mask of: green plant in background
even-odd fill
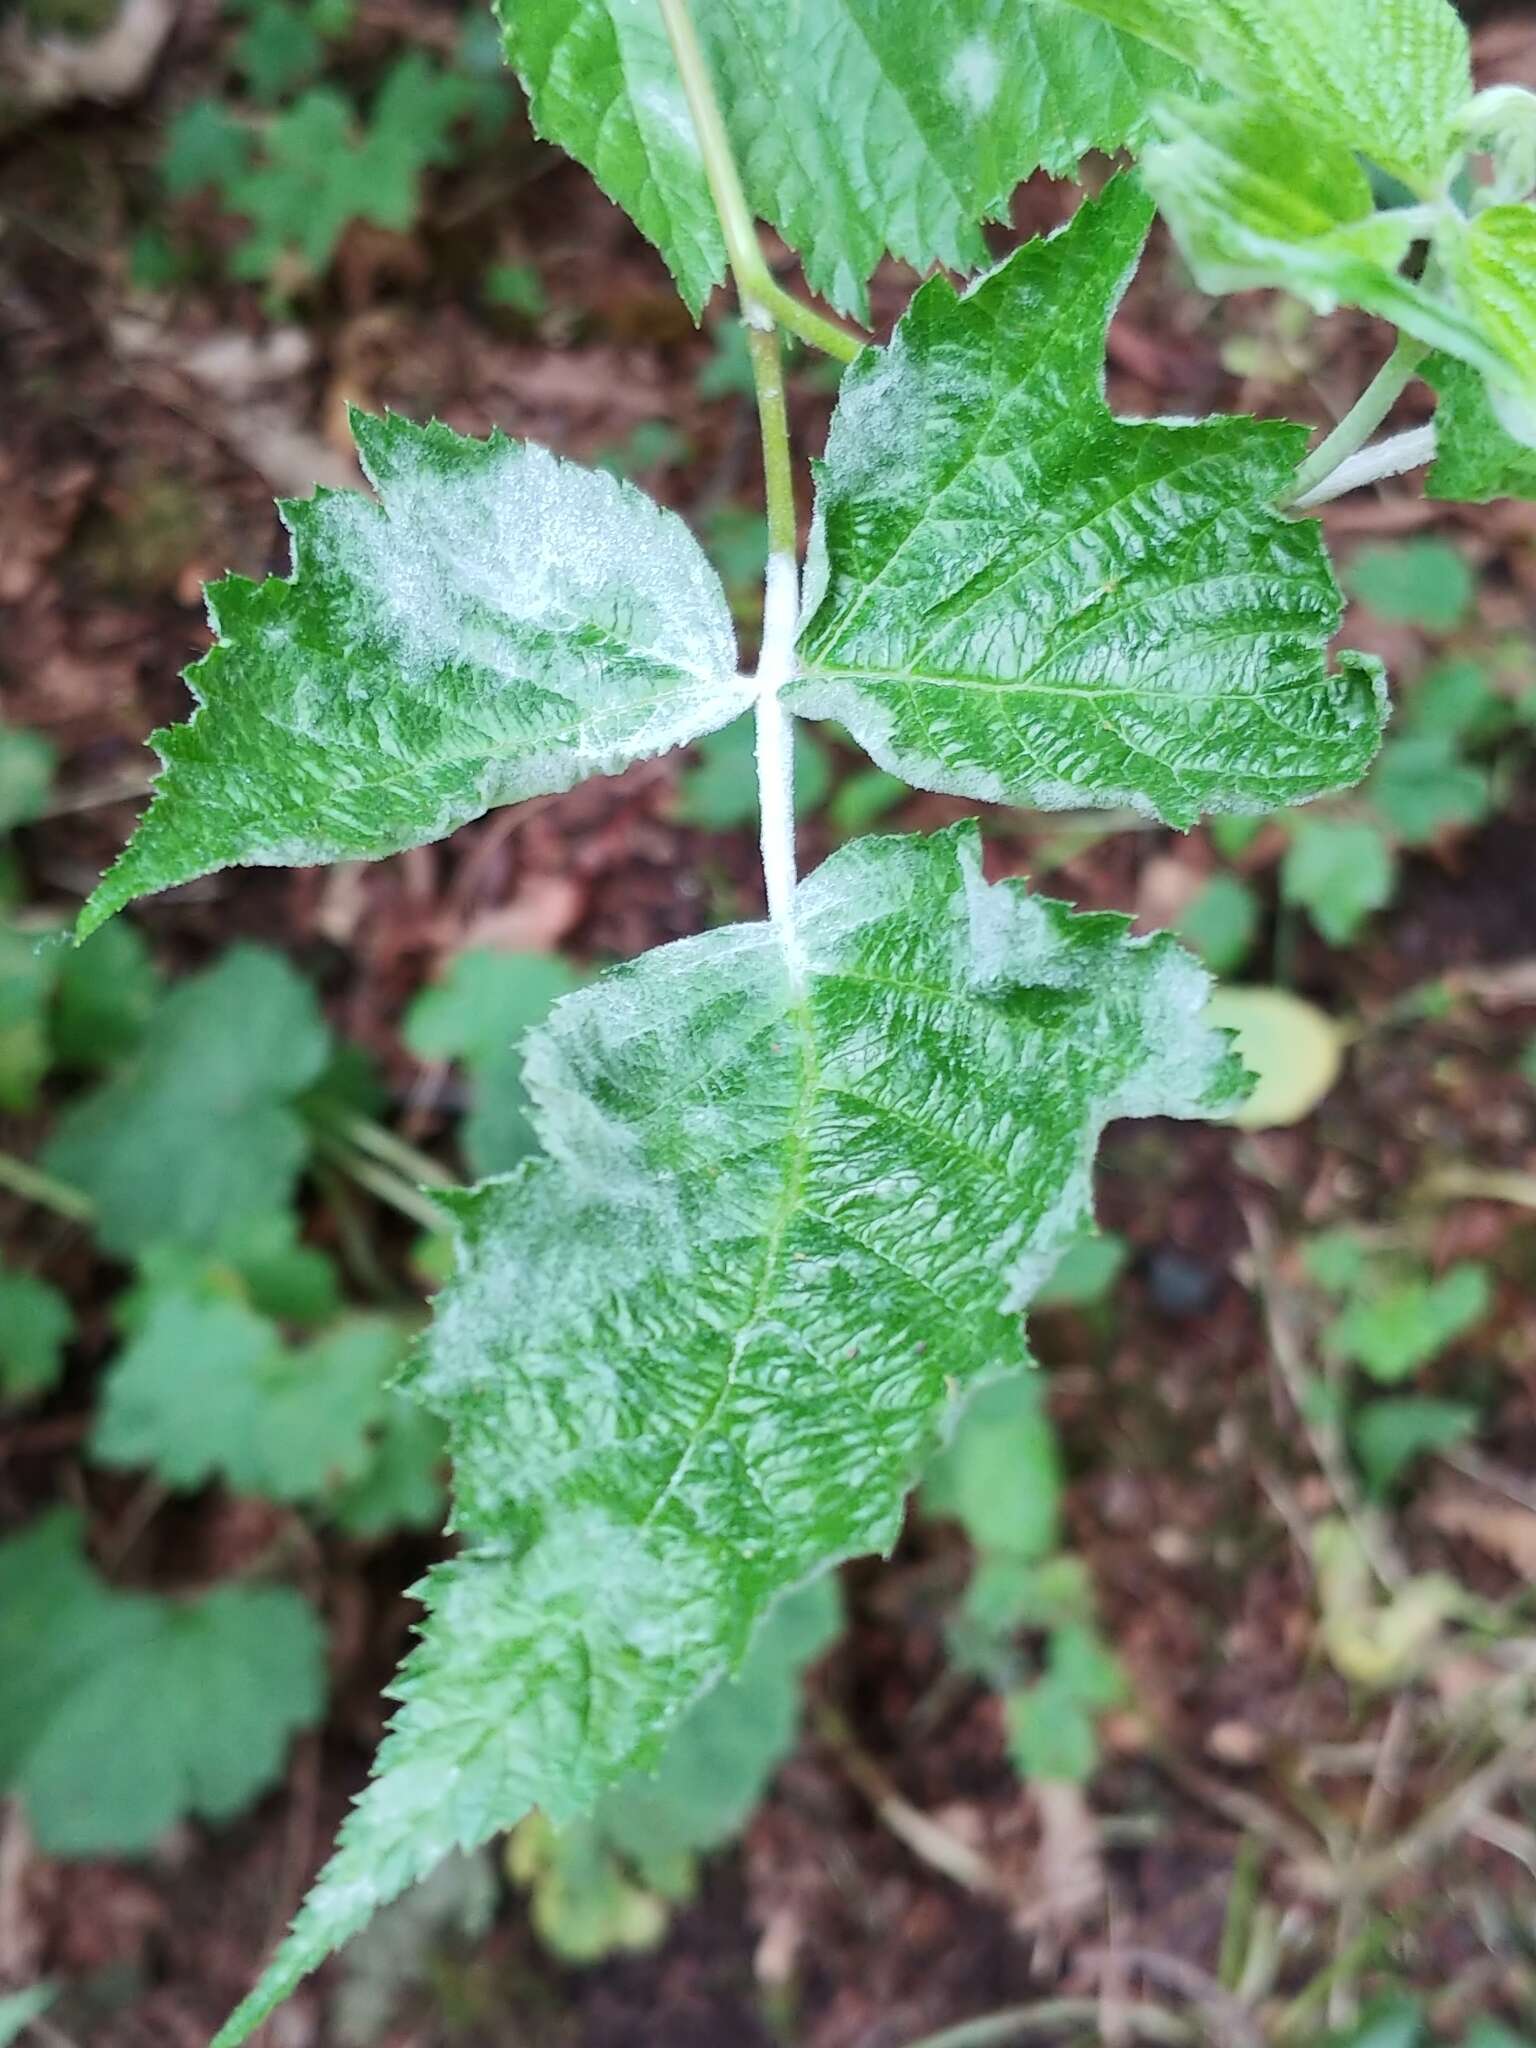
[[[1395,1388],[1419,1374],[1484,1321],[1492,1306],[1492,1282],[1485,1266],[1464,1260],[1436,1276],[1400,1257],[1370,1252],[1353,1233],[1340,1230],[1321,1235],[1304,1246],[1303,1261],[1310,1278],[1336,1304],[1322,1339],[1328,1357],[1361,1373],[1376,1388]],[[1340,1420],[1373,1497],[1385,1498],[1419,1457],[1454,1446],[1475,1433],[1481,1417],[1476,1403],[1421,1394],[1375,1394],[1363,1401],[1320,1385],[1313,1390],[1317,1400],[1342,1406]]]
[[[1037,1376],[1026,1374],[981,1389],[966,1407],[950,1443],[929,1469],[920,1496],[926,1512],[959,1520],[976,1552],[975,1570],[950,1635],[951,1654],[958,1666],[982,1677],[1002,1695],[1012,1759],[1023,1778],[1081,1784],[1097,1762],[1096,1716],[1126,1699],[1124,1674],[1095,1626],[1091,1587],[1082,1561],[1060,1551],[1062,1479],[1058,1446]]]
[[[229,257],[233,276],[266,283],[278,299],[325,272],[349,223],[362,220],[396,231],[408,230],[418,216],[424,174],[458,159],[466,133],[484,133],[501,118],[504,101],[494,86],[488,99],[483,47],[469,35],[451,67],[414,50],[399,56],[379,79],[365,112],[338,88],[318,81],[331,53],[353,24],[351,0],[233,0],[244,24],[229,55],[245,104],[210,98],[192,102],[171,122],[161,163],[163,188],[172,200],[211,190],[226,210],[249,221],[249,231]],[[138,253],[141,282],[175,281],[175,256],[154,229]],[[526,290],[518,309],[531,309]]]
[[[296,559],[288,581],[223,580],[209,595],[218,644],[192,672],[195,717],[157,740],[165,764],[152,809],[80,918],[84,937],[135,896],[232,865],[372,858],[438,838],[485,811],[704,738],[753,711],[768,918],[660,949],[564,997],[525,1044],[536,1153],[475,1191],[442,1196],[460,1228],[459,1260],[408,1379],[449,1431],[461,1554],[437,1570],[378,1769],[277,1960],[219,2039],[241,2041],[310,1968],[416,1878],[537,1810],[563,1830],[664,1755],[669,1735],[745,1662],[784,1598],[838,1559],[891,1543],[906,1496],[978,1387],[1029,1388],[1019,1315],[1086,1224],[1096,1139],[1111,1116],[1226,1114],[1242,1095],[1238,1063],[1202,1015],[1208,982],[1177,944],[983,878],[975,830],[855,841],[796,879],[793,715],[837,719],[890,778],[973,800],[1133,809],[1171,824],[1298,803],[1360,782],[1377,752],[1386,699],[1378,663],[1329,651],[1342,603],[1310,508],[1426,459],[1426,435],[1370,440],[1413,373],[1451,366],[1434,479],[1520,467],[1536,434],[1536,281],[1526,94],[1473,95],[1464,30],[1446,0],[1081,0],[978,15],[913,4],[743,11],[718,0],[518,0],[503,28],[539,128],[588,163],[663,252],[693,310],[732,274],[764,433],[767,589],[756,673],[743,674],[724,588],[682,522],[621,481],[505,439],[353,416],[377,503],[340,493],[285,507]],[[1209,290],[1281,283],[1320,309],[1350,302],[1395,322],[1403,338],[1369,391],[1316,450],[1285,421],[1121,421],[1104,400],[1105,329],[1139,260],[1156,202]],[[1044,1672],[1010,1680],[1015,1742],[1030,1767],[1075,1775],[1090,1761],[1092,1718],[1119,1687],[1075,1577],[1012,1533],[979,1611],[1003,1638],[1024,1622],[1047,1633]],[[976,271],[1019,177],[1129,144],[1142,165],[964,290],[930,278],[881,348],[791,295],[766,267],[754,216],[774,224],[837,310],[859,316],[880,255]],[[802,580],[779,330],[845,364]],[[292,1184],[294,1107],[313,1080],[314,1044],[301,1027],[240,1107],[263,1139],[251,1164],[218,1169],[250,1198]],[[86,1105],[57,1141],[95,1182],[109,1231],[131,1174]],[[1397,181],[1380,208],[1361,156]]]
[[[842,1621],[834,1582],[822,1578],[788,1596],[764,1623],[739,1671],[696,1704],[671,1734],[653,1770],[618,1785],[600,1798],[589,1816],[557,1826],[537,1812],[520,1824],[509,1845],[508,1869],[532,1894],[534,1923],[553,1950],[573,1961],[591,1961],[615,1949],[651,1947],[665,1931],[669,1907],[694,1895],[699,1857],[734,1837],[760,1800],[774,1771],[793,1746],[800,1714],[802,1671],[836,1638]]]

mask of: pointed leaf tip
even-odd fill
[[[219,641],[186,675],[198,704],[189,722],[154,737],[163,764],[153,799],[129,847],[85,906],[82,936],[131,899],[231,865],[298,866],[380,856],[442,837],[490,808],[623,768],[724,725],[750,701],[751,686],[738,676],[733,622],[718,578],[682,522],[629,485],[498,435],[477,442],[442,426],[358,415],[353,426],[381,503],[352,492],[324,492],[282,508],[294,542],[292,575],[257,585],[233,576],[209,588],[209,611]]]

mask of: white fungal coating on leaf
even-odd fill
[[[208,610],[220,643],[188,675],[201,704],[189,723],[155,736],[165,764],[151,811],[82,916],[83,933],[133,897],[232,864],[293,865],[381,855],[441,837],[492,806],[563,788],[689,741],[730,721],[751,699],[751,685],[738,678],[733,626],[720,582],[682,521],[627,484],[498,435],[472,441],[444,427],[354,415],[354,430],[380,502],[330,490],[284,508],[295,546],[293,576],[256,585],[236,576],[210,588]]]
[[[396,1689],[404,1704],[340,1846],[267,1979],[221,2039],[234,2042],[323,1954],[440,1857],[513,1823],[534,1804],[556,1819],[586,1809],[607,1784],[654,1757],[670,1723],[744,1654],[762,1613],[832,1560],[891,1544],[906,1495],[966,1389],[1028,1363],[1019,1310],[1088,1217],[1092,1156],[1105,1119],[1128,1109],[1190,1116],[1225,1106],[1239,1074],[1222,1041],[1198,1022],[1207,979],[1170,939],[1132,940],[1121,916],[1080,917],[1011,883],[986,884],[974,827],[931,838],[857,840],[800,885],[793,908],[804,977],[795,982],[771,925],[726,928],[661,949],[562,1000],[531,1040],[527,1076],[545,1156],[457,1201],[463,1252],[415,1371],[415,1391],[449,1424],[462,1555],[428,1582],[429,1620]]]

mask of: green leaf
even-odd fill
[[[1361,1282],[1367,1271],[1366,1250],[1357,1234],[1351,1230],[1339,1228],[1320,1233],[1308,1240],[1302,1248],[1302,1263],[1310,1279],[1326,1292],[1338,1295],[1349,1293]]]
[[[1342,1068],[1342,1038],[1335,1022],[1314,1005],[1281,988],[1225,987],[1216,990],[1205,1012],[1208,1024],[1233,1031],[1236,1055],[1254,1079],[1254,1086],[1229,1119],[1241,1129],[1263,1130],[1290,1126],[1309,1116],[1335,1085]]]
[[[1424,2038],[1425,2017],[1421,2003],[1411,1995],[1392,1992],[1372,2001],[1357,2023],[1340,2034],[1331,2035],[1325,2048],[1419,2048]]]
[[[1481,503],[1504,497],[1536,498],[1536,452],[1507,432],[1494,409],[1483,378],[1469,366],[1443,353],[1432,357],[1419,372],[1440,396],[1435,418],[1437,458],[1427,477],[1427,494],[1437,499]]]
[[[160,171],[167,192],[175,198],[213,186],[222,190],[233,188],[247,169],[255,146],[252,131],[215,99],[195,101],[173,117],[167,129]]]
[[[52,936],[18,928],[0,919],[0,1110],[22,1111],[32,1107],[50,1063],[48,1014],[60,955]]]
[[[271,104],[279,103],[318,69],[322,56],[322,44],[313,22],[303,10],[282,0],[264,0],[264,4],[252,11],[251,18],[233,45],[232,60],[256,100]]]
[[[1059,1541],[1063,1479],[1059,1449],[1035,1373],[1024,1373],[979,1389],[964,1408],[951,1442],[938,1454],[923,1481],[922,1500],[927,1514],[958,1518],[976,1549],[1033,1562],[1051,1552]]]
[[[398,1327],[381,1317],[353,1317],[301,1349],[289,1351],[276,1327],[240,1303],[171,1292],[155,1301],[129,1345],[108,1372],[91,1441],[92,1455],[105,1464],[150,1468],[167,1486],[190,1490],[220,1476],[236,1491],[274,1500],[320,1500],[333,1485],[362,1477],[370,1462],[372,1433],[383,1417],[386,1383],[400,1362],[404,1344]]]
[[[50,790],[56,759],[55,748],[39,735],[0,724],[0,834],[33,819],[41,812]]]
[[[1385,707],[1380,665],[1348,654],[1331,674],[1326,651],[1342,609],[1316,523],[1285,521],[1269,509],[1299,460],[1305,435],[1289,424],[1226,418],[1195,424],[1118,421],[1103,400],[1104,330],[1142,245],[1150,210],[1132,182],[1119,180],[1058,236],[1026,246],[960,299],[942,278],[921,288],[886,351],[868,350],[846,375],[820,475],[799,676],[785,695],[796,711],[841,720],[882,766],[923,788],[1021,805],[1129,807],[1186,826],[1207,810],[1274,808],[1358,780],[1375,752]]]
[[[765,1620],[739,1670],[699,1700],[671,1732],[654,1771],[629,1777],[601,1796],[591,1821],[643,1879],[655,1883],[686,1858],[712,1850],[738,1834],[793,1744],[801,1713],[801,1673],[837,1638],[842,1614],[835,1579],[825,1576],[787,1595]]]
[[[1475,659],[1457,659],[1439,663],[1422,677],[1404,702],[1401,723],[1416,735],[1454,742],[1475,742],[1495,737],[1508,722],[1511,707],[1495,688],[1486,667]]]
[[[856,772],[840,783],[827,806],[828,821],[840,835],[851,836],[864,832],[904,802],[912,793],[909,784],[881,769],[869,768]]]
[[[59,1379],[63,1350],[73,1329],[73,1315],[67,1300],[54,1287],[32,1274],[0,1268],[0,1403],[12,1398],[29,1399],[49,1390]]]
[[[1377,212],[1371,184],[1354,151],[1268,102],[1228,101],[1213,106],[1171,101],[1157,110],[1160,142],[1143,153],[1142,172],[1202,287],[1215,295],[1272,284],[1288,288],[1323,313],[1345,303],[1367,307],[1411,327],[1431,321],[1442,345],[1464,345],[1464,321],[1437,311],[1418,289],[1396,274],[1420,230],[1405,212]]]
[[[92,1197],[100,1240],[108,1250],[132,1256],[163,1240],[192,1250],[213,1248],[234,1224],[285,1209],[310,1147],[307,1132],[292,1104],[325,1066],[329,1040],[312,992],[279,955],[243,944],[232,949],[218,965],[179,984],[162,1004],[140,1049],[114,1076],[65,1112],[43,1156],[47,1169]]]
[[[1335,946],[1349,945],[1369,915],[1391,901],[1396,881],[1396,859],[1381,829],[1363,820],[1302,817],[1291,825],[1291,841],[1281,865],[1280,882],[1282,899],[1305,908],[1322,936]]]
[[[1485,1318],[1492,1304],[1492,1288],[1486,1267],[1464,1260],[1433,1280],[1413,1275],[1357,1297],[1330,1326],[1326,1339],[1329,1350],[1337,1357],[1356,1364],[1378,1383],[1397,1384],[1428,1364]]]
[[[1460,758],[1452,742],[1430,735],[1409,735],[1387,741],[1366,789],[1370,802],[1403,843],[1413,846],[1428,844],[1447,828],[1476,824],[1487,815],[1492,804],[1487,774]]]
[[[419,993],[406,1015],[403,1036],[419,1059],[461,1059],[469,1073],[473,1100],[459,1132],[464,1156],[477,1176],[505,1171],[537,1147],[522,1075],[522,1040],[529,1029],[543,1020],[555,1002],[581,985],[581,976],[560,956],[472,949],[456,957],[444,981]]]
[[[1524,204],[1493,206],[1476,216],[1465,236],[1452,247],[1451,273],[1467,308],[1502,358],[1502,366],[1491,374],[1487,388],[1491,409],[1506,432],[1529,447],[1536,447],[1536,209]]]
[[[54,1053],[63,1064],[90,1071],[111,1066],[131,1053],[141,1040],[160,993],[160,978],[143,935],[126,921],[102,931],[59,957],[51,1028]]]
[[[696,1859],[739,1833],[793,1744],[800,1715],[802,1671],[837,1635],[842,1617],[834,1579],[821,1578],[787,1596],[764,1623],[740,1671],[705,1695],[677,1724],[653,1773],[636,1773],[602,1796],[590,1817],[554,1829],[537,1814],[520,1826],[513,1844],[514,1873],[531,1885],[533,1921],[546,1942],[566,1959],[591,1962],[616,1949],[654,1946],[666,1928],[663,1901],[687,1898],[694,1888]]]
[[[1125,1239],[1113,1232],[1094,1232],[1070,1243],[1052,1273],[1035,1294],[1036,1308],[1092,1306],[1108,1297],[1126,1265],[1130,1249]]]
[[[1175,927],[1180,937],[1196,951],[1215,975],[1234,973],[1248,958],[1258,933],[1261,915],[1259,899],[1251,886],[1234,874],[1220,873],[1211,876],[1181,914]]]
[[[782,1594],[834,1560],[893,1542],[904,1496],[965,1388],[1026,1364],[1019,1310],[1087,1216],[1092,1150],[1109,1116],[1198,1113],[1225,1105],[1234,1065],[1198,1022],[1205,977],[1170,940],[1131,941],[1119,916],[1078,917],[1012,883],[986,885],[974,826],[927,839],[860,839],[836,854],[797,890],[794,950],[768,925],[723,928],[654,952],[563,1001],[529,1045],[528,1075],[547,1156],[456,1200],[462,1254],[415,1373],[417,1393],[449,1422],[463,1553],[429,1580],[430,1619],[397,1687],[403,1703],[367,1791],[282,1953],[220,2039],[240,2040],[325,1953],[451,1849],[478,1841],[536,1805],[558,1824],[657,1753],[666,1724],[742,1659],[757,1623]]]
[[[1384,1499],[1411,1464],[1425,1454],[1458,1444],[1474,1433],[1480,1420],[1478,1408],[1464,1403],[1410,1396],[1375,1400],[1357,1412],[1350,1421],[1350,1438],[1373,1498]]]
[[[1153,95],[1190,84],[1187,70],[1142,45],[1054,4],[1019,6],[1015,0],[890,0],[876,8],[857,0],[766,0],[747,8],[730,0],[695,0],[694,15],[751,205],[800,252],[810,284],[846,311],[866,312],[866,280],[886,251],[919,269],[976,270],[988,261],[979,223],[1006,217],[1014,187],[1037,167],[1066,176],[1091,149],[1115,149],[1141,134]],[[725,273],[725,252],[695,136],[659,9],[622,0],[503,0],[499,8],[509,58],[528,90],[535,127],[580,160],[660,250],[695,315]]]
[[[1417,626],[1436,634],[1450,633],[1465,622],[1475,603],[1477,585],[1466,559],[1456,548],[1440,540],[1425,539],[1366,547],[1350,562],[1345,579],[1351,594],[1384,622]]]
[[[49,1982],[39,1982],[16,1991],[0,1993],[0,2048],[9,2048],[27,2032],[32,2022],[46,2012],[57,1995],[57,1988]]]
[[[233,576],[209,589],[210,614],[221,642],[187,674],[201,706],[189,723],[154,736],[165,764],[155,801],[128,849],[81,913],[82,936],[132,898],[235,863],[287,865],[374,857],[441,837],[495,805],[550,791],[687,742],[733,717],[750,700],[751,686],[737,677],[733,630],[719,583],[683,523],[624,484],[497,435],[475,442],[440,426],[352,415],[360,453],[382,503],[331,491],[281,508],[294,538],[294,575],[257,585]]]
[[[445,1445],[443,1428],[437,1419],[398,1394],[387,1393],[382,1416],[371,1442],[367,1466],[360,1475],[332,1493],[326,1505],[331,1518],[347,1535],[371,1540],[401,1529],[439,1529],[443,1520]]]
[[[1267,0],[1069,0],[1069,4],[1176,57],[1199,74],[1287,120],[1299,118],[1346,149],[1360,152],[1426,198],[1436,196],[1459,149],[1456,121],[1473,91],[1467,33],[1449,0]]]
[[[216,1822],[232,1818],[277,1779],[292,1733],[316,1723],[324,1703],[322,1635],[313,1612],[297,1594],[285,1588],[226,1587],[187,1602],[115,1591],[100,1580],[82,1556],[78,1518],[57,1510],[0,1546],[0,1783],[19,1796],[44,1854],[78,1856],[148,1851],[170,1824],[190,1814]]]
[[[1120,1665],[1089,1623],[1075,1621],[1053,1631],[1048,1644],[1046,1673],[1031,1686],[1010,1693],[1005,1700],[1010,1752],[1022,1777],[1039,1782],[1085,1783],[1099,1760],[1095,1716],[1123,1702],[1127,1691]]]
[[[747,716],[696,743],[697,763],[681,774],[672,813],[680,822],[710,831],[728,831],[757,823],[758,793],[754,721]],[[832,779],[825,745],[798,720],[794,730],[795,807],[797,816],[811,815],[825,801]]]

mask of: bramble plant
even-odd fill
[[[759,661],[743,675],[722,586],[682,522],[628,484],[512,441],[356,414],[355,438],[379,502],[329,491],[283,509],[295,546],[290,579],[215,585],[193,719],[156,739],[165,764],[151,810],[80,918],[84,936],[133,898],[224,867],[376,857],[441,837],[484,812],[713,734],[753,709],[768,918],[665,947],[566,996],[525,1043],[537,1156],[445,1204],[457,1217],[460,1259],[411,1371],[415,1392],[448,1426],[461,1552],[436,1572],[377,1771],[271,1969],[218,2038],[236,2044],[329,1952],[440,1860],[540,1811],[559,1828],[657,1755],[692,1703],[740,1666],[765,1614],[836,1560],[891,1544],[906,1495],[975,1387],[1028,1366],[1020,1313],[1089,1219],[1093,1151],[1110,1117],[1220,1115],[1241,1097],[1241,1067],[1203,1015],[1208,980],[1177,944],[983,878],[975,830],[850,842],[804,882],[795,877],[792,717],[839,719],[884,772],[918,788],[1021,805],[1127,807],[1185,828],[1205,813],[1265,811],[1359,783],[1377,751],[1387,702],[1377,662],[1327,651],[1343,609],[1312,508],[1436,456],[1430,490],[1474,499],[1529,485],[1536,415],[1536,95],[1473,91],[1465,33],[1447,0],[886,0],[740,9],[722,1],[507,0],[502,29],[540,130],[584,162],[663,253],[695,314],[729,271],[738,289],[762,426],[770,549]],[[1283,285],[1320,310],[1348,303],[1393,321],[1402,337],[1375,383],[1318,448],[1286,421],[1117,419],[1105,400],[1105,334],[1158,206],[1207,289]],[[881,255],[970,273],[1021,177],[1126,146],[1140,155],[1057,235],[1022,247],[963,291],[932,276],[881,347],[792,295],[769,271],[754,223],[772,223],[837,313],[860,317]],[[780,330],[848,365],[823,462],[802,583]],[[1371,440],[1416,371],[1441,393],[1437,428]],[[272,1138],[264,1172],[281,1179],[281,1106],[259,1106]],[[1100,1670],[1076,1711],[1113,1695]]]

